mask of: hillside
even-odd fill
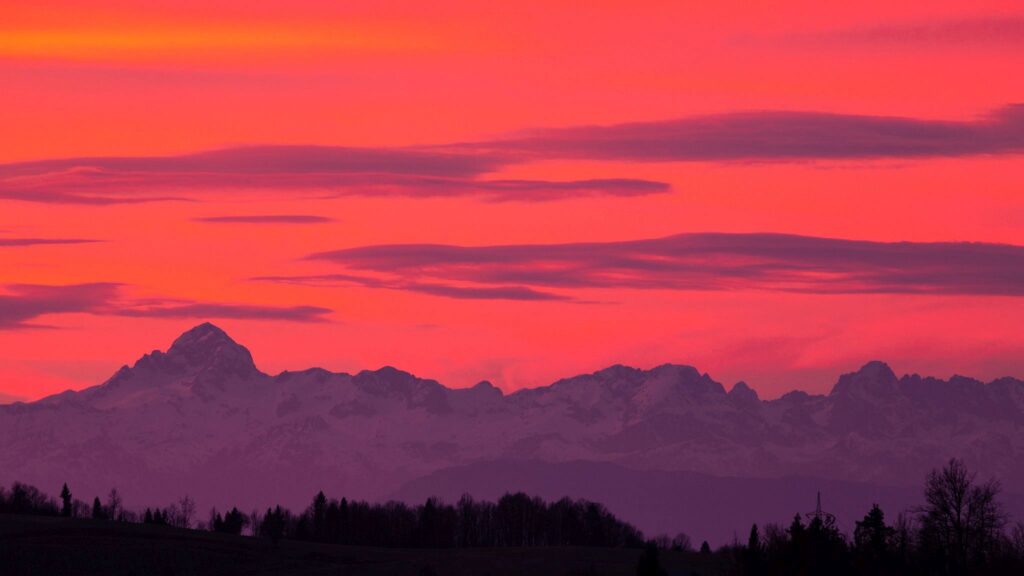
[[[0,565],[4,576],[66,576],[103,574],[107,576],[182,574],[197,576],[265,575],[303,576],[347,574],[357,576],[436,574],[440,576],[480,575],[634,575],[640,549],[532,548],[421,550],[401,550],[330,545],[288,541],[272,544],[267,540],[158,526],[57,518],[0,515]],[[717,560],[694,553],[664,551],[661,555],[662,564],[674,573],[716,574]]]

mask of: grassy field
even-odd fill
[[[283,541],[276,545],[264,540],[156,526],[45,517],[0,515],[0,576],[79,575],[142,576],[185,575],[430,575],[635,575],[640,550],[584,548],[467,549],[455,550],[393,549],[354,547]],[[694,553],[662,552],[662,564],[671,575],[719,574],[719,567],[709,564],[715,560]]]

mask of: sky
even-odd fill
[[[200,322],[212,320],[249,348],[267,373],[317,366],[348,373],[389,364],[458,388],[487,379],[507,392],[620,363],[646,368],[668,362],[693,365],[728,386],[741,379],[769,399],[795,388],[826,394],[838,375],[880,358],[899,372],[988,379],[1024,372],[1024,54],[1024,11],[1019,2],[618,2],[417,2],[12,0],[0,11],[0,403],[88,387]]]

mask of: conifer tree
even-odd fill
[[[73,506],[72,495],[66,483],[64,482],[60,495],[62,502],[61,515],[65,517],[71,517],[73,514]]]

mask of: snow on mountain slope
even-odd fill
[[[77,392],[66,392],[34,402],[0,406],[0,482],[28,481],[54,492],[65,480],[81,495],[103,494],[116,485],[130,504],[163,504],[188,492],[202,505],[264,506],[276,501],[299,507],[317,490],[363,498],[381,498],[413,479],[450,467],[501,459],[604,462],[641,470],[691,471],[721,476],[777,478],[796,475],[898,486],[917,486],[928,470],[952,456],[963,457],[970,467],[1014,485],[1024,482],[1024,382],[1007,377],[988,384],[957,376],[947,381],[913,375],[899,378],[883,363],[871,362],[855,373],[843,375],[829,395],[790,394],[764,402],[742,382],[729,390],[692,367],[667,364],[648,370],[617,366],[506,395],[485,381],[469,389],[453,389],[390,367],[349,375],[316,368],[271,376],[258,370],[249,352],[214,325],[202,324],[180,336],[166,352],[150,352],[100,385]]]

